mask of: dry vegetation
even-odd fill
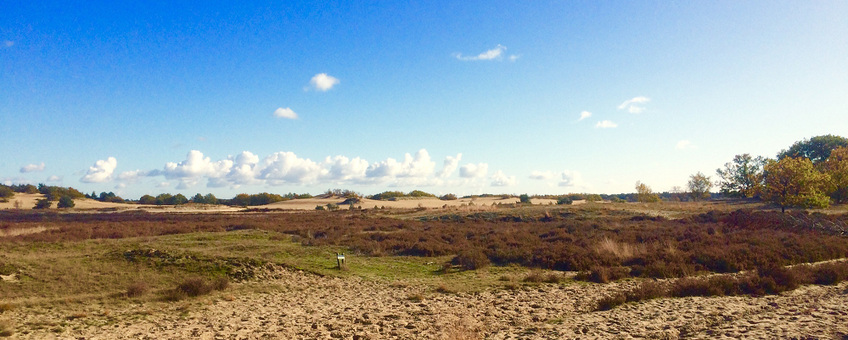
[[[408,291],[401,297],[409,303],[424,304],[435,294],[451,296],[468,290],[495,289],[519,290],[528,285],[568,284],[572,278],[604,284],[627,278],[646,278],[638,284],[596,302],[595,310],[607,310],[625,303],[667,297],[760,295],[775,294],[805,285],[833,285],[848,279],[848,263],[837,261],[810,266],[804,264],[848,257],[846,237],[848,214],[782,213],[759,209],[733,209],[733,205],[700,204],[694,205],[589,204],[569,207],[536,207],[460,213],[454,210],[436,211],[394,211],[390,218],[385,211],[356,211],[287,213],[251,212],[232,214],[156,214],[141,212],[94,214],[66,214],[12,211],[0,212],[0,274],[17,279],[17,284],[0,283],[0,313],[20,308],[67,303],[85,304],[92,300],[126,303],[175,303],[210,294],[231,302],[244,290],[229,283],[254,281],[276,266],[305,270],[322,275],[387,280]],[[479,338],[483,333],[479,327],[457,319],[449,338]],[[350,254],[347,271],[336,271],[330,255],[338,251]],[[66,320],[87,319],[109,312],[68,313]],[[0,322],[0,334],[16,331],[14,324]],[[30,325],[24,328],[58,327],[62,325]],[[429,289],[416,286],[423,281]],[[575,277],[562,271],[578,272]]]

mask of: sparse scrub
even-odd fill
[[[126,296],[130,298],[139,297],[147,293],[149,289],[148,285],[143,282],[134,282],[127,287],[126,292]]]
[[[476,249],[471,249],[462,251],[455,257],[450,262],[455,265],[460,265],[463,269],[468,270],[474,270],[482,268],[487,266],[490,264],[489,260],[482,250]]]
[[[0,337],[9,337],[13,335],[14,335],[14,328],[12,323],[8,320],[0,320]]]

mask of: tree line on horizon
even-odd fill
[[[463,196],[462,198],[501,196],[505,198],[520,197],[520,203],[529,203],[531,198],[545,198],[557,200],[557,204],[570,204],[576,200],[624,202],[693,201],[722,197],[757,199],[777,205],[784,211],[789,207],[812,208],[825,208],[832,203],[841,204],[848,202],[848,138],[834,135],[824,135],[802,140],[779,152],[776,159],[766,158],[761,156],[753,157],[747,153],[737,155],[722,168],[716,169],[717,181],[699,172],[690,176],[686,189],[676,186],[669,192],[655,193],[646,183],[636,182],[635,193],[607,194],[575,193],[560,195],[499,195],[487,194]],[[144,195],[137,200],[124,199],[112,192],[84,194],[71,187],[24,184],[6,185],[0,184],[0,201],[5,202],[12,198],[15,193],[44,194],[44,198],[37,201],[36,208],[49,208],[55,201],[60,208],[74,207],[73,199],[87,198],[105,202],[143,204],[147,205],[218,204],[233,206],[256,206],[296,199],[313,198],[310,193],[281,195],[266,192],[255,194],[241,193],[230,199],[220,199],[211,193],[204,195],[198,193],[190,198],[180,194],[163,193],[156,196]],[[413,190],[407,193],[400,191],[388,191],[366,196],[352,190],[330,189],[323,193],[323,197],[365,198],[377,200],[392,200],[400,198],[438,198],[444,200],[459,199],[454,193],[439,196],[419,190]],[[714,186],[720,188],[718,193],[709,192]]]

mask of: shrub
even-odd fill
[[[523,194],[519,196],[520,203],[531,203],[531,199],[529,195],[525,194]]]
[[[164,292],[163,297],[162,297],[164,301],[167,301],[174,302],[182,300],[188,297],[187,293],[178,288],[176,289],[170,289]]]
[[[47,199],[37,199],[36,202],[35,207],[34,205],[33,209],[47,209],[51,207],[52,206],[52,202]]]
[[[567,197],[561,197],[557,199],[557,204],[560,205],[570,205],[574,202],[573,201],[571,198]]]
[[[229,286],[229,281],[227,277],[222,277],[217,278],[213,280],[211,285],[213,290],[221,291],[226,290]]]
[[[440,197],[440,200],[456,200],[458,199],[456,195],[454,194],[447,194]]]
[[[654,281],[645,281],[635,288],[625,293],[626,300],[629,302],[635,302],[669,296],[668,295],[668,288],[664,285]]]
[[[623,294],[619,293],[609,296],[607,296],[598,300],[596,309],[600,311],[604,311],[609,310],[626,302],[627,302],[627,297]]]
[[[206,283],[204,279],[197,277],[184,280],[182,283],[178,285],[177,289],[184,292],[187,296],[194,297],[204,295],[209,293],[213,290],[212,286]]]
[[[320,211],[324,211],[325,210],[324,206],[321,205],[317,205],[315,209],[316,210]]]
[[[468,270],[473,270],[482,268],[490,264],[488,257],[484,254],[482,250],[478,249],[468,249],[462,251],[455,257],[450,262],[455,265],[460,265],[463,269]]]
[[[72,208],[76,205],[75,204],[72,197],[67,196],[62,196],[59,200],[59,201],[57,205],[58,208]]]
[[[136,297],[144,295],[148,290],[149,288],[147,284],[143,282],[136,282],[131,284],[127,287],[126,294],[129,298]]]
[[[609,267],[593,266],[589,272],[581,272],[575,277],[576,279],[598,283],[606,283],[627,277],[629,274],[629,269],[625,267],[615,267],[611,268]]]
[[[326,206],[327,206],[327,210],[332,211],[334,211],[339,210],[339,206],[336,204],[332,203],[328,203]]]

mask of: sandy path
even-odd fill
[[[365,281],[355,278],[324,278],[300,272],[280,269],[268,280],[256,284],[261,291],[227,297],[230,292],[176,303],[149,303],[144,306],[130,305],[103,315],[98,306],[91,306],[85,318],[69,320],[67,313],[54,309],[34,314],[21,307],[1,315],[19,325],[13,338],[30,339],[384,339],[459,339],[462,334],[489,339],[598,339],[757,338],[761,339],[803,337],[842,339],[848,332],[848,282],[837,286],[810,286],[780,295],[761,298],[741,297],[660,299],[637,304],[628,304],[609,311],[591,312],[594,301],[609,292],[627,289],[633,282],[600,285],[594,284],[542,285],[510,290],[455,294],[436,293],[426,287],[395,285]],[[65,323],[61,332],[49,327],[22,334],[28,325],[52,324]],[[423,301],[412,301],[409,297],[423,292]]]

